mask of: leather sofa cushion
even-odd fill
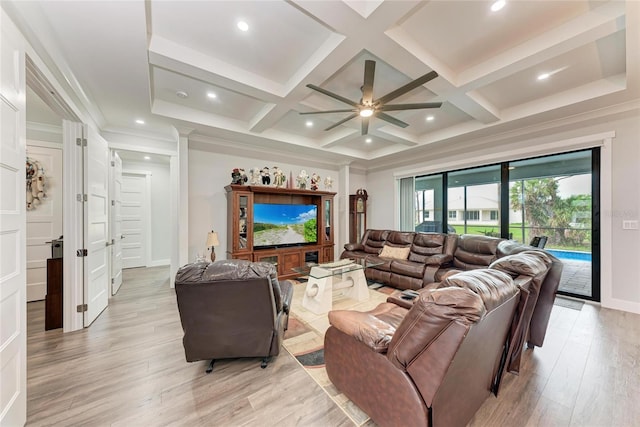
[[[487,268],[497,257],[497,247],[501,239],[484,236],[464,235],[458,239],[458,246],[455,252],[453,263],[454,267],[463,270],[468,270],[482,268]]]
[[[390,232],[387,230],[368,230],[363,240],[364,251],[371,254],[378,254],[384,245],[386,239]]]
[[[539,274],[547,272],[551,261],[550,257],[545,253],[541,251],[525,251],[523,252],[506,256],[495,261],[489,266],[489,268],[498,270],[506,273],[515,278],[519,275],[524,275],[533,277]]]
[[[390,361],[398,368],[406,371],[406,367],[423,351],[453,322],[468,325],[476,322],[484,316],[486,310],[481,298],[469,289],[454,287],[449,287],[422,292],[397,329],[389,345],[387,356]]]
[[[479,269],[477,270],[465,271],[449,276],[441,282],[440,288],[457,287],[471,290],[481,298],[487,311],[491,311],[519,292],[519,290],[509,275],[501,271],[488,269]]]
[[[409,260],[414,262],[425,263],[429,257],[435,254],[443,254],[444,246],[446,239],[446,235],[437,233],[416,233],[411,247],[411,251],[409,255]]]
[[[424,275],[425,264],[418,263],[407,260],[392,260],[390,267],[392,272],[403,275],[420,279],[422,279]]]
[[[391,271],[391,263],[393,260],[389,258],[381,258],[377,256],[371,255],[366,257],[367,260],[373,263],[380,264],[373,267],[371,267],[377,270],[387,271]]]
[[[414,237],[416,233],[412,232],[391,231],[387,237],[387,242],[393,246],[398,246],[409,247],[413,243]]]

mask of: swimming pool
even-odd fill
[[[572,251],[552,249],[547,249],[545,250],[558,258],[562,260],[568,260],[585,261],[592,262],[592,255],[590,252],[576,251]]]

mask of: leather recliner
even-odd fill
[[[284,332],[287,328],[293,289],[292,283],[288,281],[278,282],[276,268],[270,263],[239,260],[224,260],[211,263],[203,262],[186,265],[179,269],[176,275],[175,286],[178,308],[184,333],[183,344],[187,361],[211,360],[207,373],[211,372],[215,359],[249,357],[262,357],[262,368],[266,367],[271,357],[279,354]]]
[[[492,391],[497,392],[497,385],[509,345],[508,340],[514,326],[521,323],[517,311],[521,301],[521,293],[511,277],[502,271],[484,269],[464,272],[445,280],[439,289],[425,289],[409,309],[390,302],[383,303],[370,312],[342,310],[329,312],[330,327],[325,334],[325,362],[328,375],[333,384],[380,426],[465,426]]]

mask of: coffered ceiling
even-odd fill
[[[173,138],[175,126],[200,144],[231,144],[260,151],[292,153],[329,162],[351,162],[362,165],[400,156],[409,158],[434,146],[546,123],[620,105],[637,104],[640,94],[640,3],[635,1],[509,1],[498,12],[491,11],[492,1],[147,1],[102,2],[58,1],[9,2],[12,15],[38,39],[57,64],[62,62],[61,72],[103,130]],[[309,83],[360,103],[365,60],[376,60],[373,97],[379,97],[433,70],[439,76],[389,103],[443,102],[440,109],[393,111],[388,114],[409,124],[405,129],[373,117],[367,136],[362,136],[359,116],[329,131],[323,130],[351,113],[304,115],[298,113],[349,108],[346,104],[305,87]],[[246,32],[237,27],[241,20],[249,26]],[[143,118],[145,125],[134,123]]]

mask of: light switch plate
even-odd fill
[[[638,221],[636,220],[623,220],[622,228],[624,229],[633,230],[637,230],[638,228]]]

